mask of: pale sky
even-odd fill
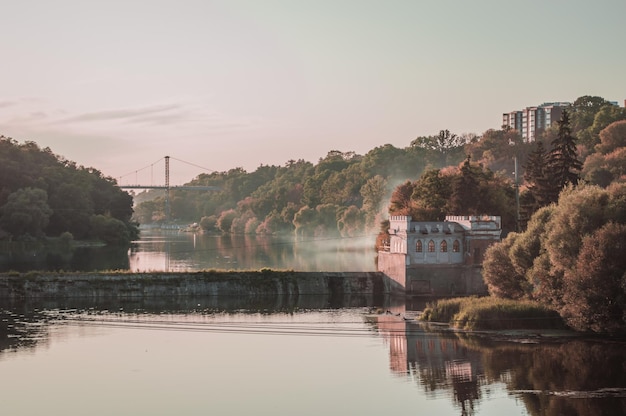
[[[83,166],[93,167],[123,183],[163,184],[163,155],[220,172],[237,166],[253,172],[260,164],[284,165],[290,159],[304,159],[315,163],[331,149],[362,154],[387,143],[404,149],[417,136],[437,134],[439,130],[478,134],[501,125],[502,113],[550,101],[572,101],[583,95],[596,95],[623,104],[626,97],[626,0],[565,1],[445,0],[382,1],[364,0],[100,0],[0,0],[0,133],[22,142],[29,140]],[[171,184],[189,182],[204,170],[171,160]]]

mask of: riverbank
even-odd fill
[[[485,297],[473,297],[442,299],[428,305],[420,317],[420,321],[446,324],[455,329],[474,331],[479,330],[513,330],[522,329],[565,330],[567,326],[557,312],[536,302],[529,301],[502,299],[489,296]]]
[[[124,272],[64,273],[38,272],[18,273],[6,273],[0,275],[0,299],[14,300],[19,299],[74,298],[127,299],[153,297],[212,296],[264,296],[283,295],[287,296],[314,295],[339,296],[360,294],[376,296],[403,293],[401,288],[397,283],[378,272],[303,272],[262,270],[258,271],[223,271],[130,273]]]

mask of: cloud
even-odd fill
[[[84,113],[57,121],[60,123],[75,122],[109,121],[112,120],[124,120],[134,122],[149,121],[158,124],[182,117],[180,111],[181,107],[175,103],[168,105],[161,105],[132,109],[126,109],[99,111]]]

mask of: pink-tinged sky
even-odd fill
[[[31,141],[81,165],[94,167],[124,183],[160,181],[165,155],[220,172],[239,166],[251,172],[262,164],[284,165],[289,159],[304,159],[315,163],[330,150],[351,151],[361,154],[387,143],[404,148],[417,136],[436,134],[442,128],[457,133],[480,133],[500,126],[502,113],[549,101],[572,101],[581,95],[597,95],[622,104],[626,96],[626,54],[623,47],[626,36],[626,0],[571,1],[423,0],[392,1],[354,0],[108,0],[2,1],[0,8],[0,134],[22,141]],[[187,182],[204,170],[172,160],[172,185]],[[159,161],[153,168],[132,173]]]

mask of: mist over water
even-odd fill
[[[374,271],[376,254],[374,247],[376,236],[321,238],[298,238],[286,236],[215,235],[188,233],[175,231],[151,230],[142,232],[141,237],[132,248],[129,255],[129,269],[133,271],[191,271],[215,269],[220,270],[259,270],[265,268],[280,270],[343,272],[351,271]]]
[[[140,240],[134,241],[130,249],[115,247],[81,247],[63,250],[56,249],[52,250],[37,245],[20,247],[0,254],[0,272],[13,270],[25,272],[30,270],[65,271],[87,271],[128,270],[136,272],[167,271],[234,270],[259,270],[265,268],[277,270],[343,272],[376,270],[375,235],[342,238],[342,237],[297,238],[289,236],[219,235],[185,232],[176,230],[162,230],[149,229],[141,231]]]

